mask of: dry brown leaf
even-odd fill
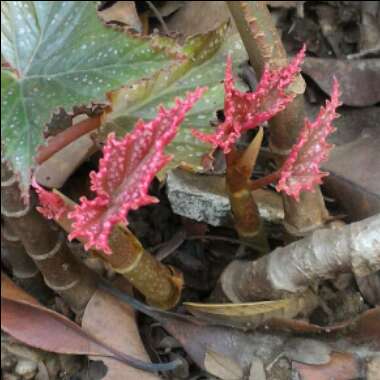
[[[318,365],[329,363],[330,359],[331,348],[327,343],[319,341],[315,339],[305,338],[290,338],[286,343],[285,348],[285,355],[291,360],[307,364]]]
[[[145,350],[139,335],[134,313],[132,309],[128,306],[102,290],[98,290],[90,300],[85,310],[82,321],[82,326],[99,340],[111,345],[118,350],[147,362],[150,360]],[[156,375],[133,368],[111,358],[103,358],[102,360],[108,368],[107,375],[102,379],[107,380],[134,379],[147,380],[160,379]]]
[[[1,297],[3,298],[14,299],[27,302],[31,304],[39,305],[37,304],[39,304],[37,300],[33,297],[27,293],[21,288],[16,285],[9,277],[2,272],[1,273]]]
[[[335,75],[339,82],[341,93],[340,99],[343,104],[351,106],[369,106],[380,102],[380,59],[365,59],[353,61],[334,59],[311,58],[306,58],[302,67],[302,71],[313,79],[324,92],[331,95],[331,85],[333,77]]]
[[[332,151],[329,159],[323,167],[323,169],[329,172],[330,176],[326,177],[325,186],[329,195],[335,198],[343,209],[349,216],[352,221],[360,220],[380,212],[380,182],[374,173],[378,173],[380,165],[379,145],[380,143],[380,133],[374,128],[361,137],[350,143],[335,148]],[[351,152],[355,152],[354,158]]]
[[[277,331],[284,331],[296,334],[324,334],[327,336],[333,336],[337,333],[348,337],[356,343],[367,342],[365,343],[372,342],[376,347],[380,348],[380,307],[376,307],[363,313],[356,319],[342,322],[328,326],[322,326],[310,323],[306,321],[282,318],[274,318],[265,324],[265,329],[269,329]]]
[[[221,379],[226,380],[239,380],[243,378],[243,373],[242,369],[238,363],[229,357],[219,353],[211,350],[207,350],[205,357],[204,364],[205,369],[211,374]]]
[[[281,317],[284,318],[292,318],[304,310],[306,306],[304,297],[295,297],[291,298],[272,301],[268,301],[249,303],[214,304],[191,303],[189,302],[184,303],[187,309],[194,315],[211,323],[216,323],[229,326],[246,329],[254,328],[273,318]]]
[[[142,24],[140,19],[137,13],[136,7],[134,1],[117,1],[112,5],[108,7],[100,7],[98,11],[99,15],[105,22],[110,23],[117,23],[125,25],[141,33],[142,31]]]
[[[292,366],[302,380],[348,380],[360,378],[361,372],[359,361],[357,357],[350,353],[342,353],[334,352],[329,363],[321,365],[309,365],[293,361]]]
[[[27,294],[16,286],[6,275],[2,274],[1,279],[1,286],[2,290],[1,301],[1,329],[14,338],[25,344],[45,351],[63,354],[86,355],[92,355],[98,357],[102,357],[117,358],[120,362],[146,367],[149,363],[139,361],[97,339],[79,326],[64,316],[49,309],[39,304],[37,300]],[[125,363],[123,368],[129,368]]]

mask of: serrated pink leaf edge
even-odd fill
[[[257,87],[254,92],[246,93],[242,92],[235,88],[232,70],[232,58],[228,55],[226,66],[224,85],[225,94],[224,107],[225,121],[219,124],[214,133],[210,134],[205,134],[196,130],[192,130],[193,135],[200,140],[204,142],[212,145],[214,149],[218,147],[222,149],[226,155],[229,153],[236,142],[243,132],[256,127],[268,120],[284,109],[293,99],[295,94],[286,93],[286,91],[293,82],[301,69],[300,67],[304,59],[306,46],[303,46],[299,53],[295,56],[288,66],[277,70],[270,70],[268,64],[265,68],[263,74]]]
[[[120,223],[127,225],[127,215],[130,210],[135,210],[142,206],[158,202],[158,200],[148,194],[149,185],[157,173],[171,160],[171,156],[165,155],[164,149],[174,138],[186,114],[200,98],[206,88],[197,88],[196,90],[187,94],[184,100],[176,99],[174,107],[170,109],[160,107],[156,118],[149,122],[138,121],[133,131],[118,141],[113,133],[109,134],[107,141],[103,149],[103,157],[99,162],[99,171],[90,173],[91,189],[96,193],[96,197],[92,200],[82,197],[79,204],[68,215],[73,222],[73,229],[68,239],[81,238],[86,241],[85,246],[86,250],[93,248],[101,250],[107,254],[112,254],[108,241],[113,225]]]
[[[312,191],[315,186],[322,183],[322,178],[329,174],[320,171],[320,166],[323,161],[327,160],[329,153],[334,145],[327,143],[327,137],[336,130],[331,123],[337,117],[336,108],[341,104],[339,100],[339,82],[334,78],[331,96],[331,100],[326,102],[326,106],[321,108],[319,114],[314,122],[305,119],[305,124],[299,135],[297,142],[292,148],[280,171],[280,178],[276,187],[276,191],[283,191],[288,195],[299,201],[301,191]]]

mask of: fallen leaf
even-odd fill
[[[365,342],[369,343],[372,342],[376,347],[380,347],[380,330],[378,327],[380,324],[380,307],[376,307],[361,314],[358,318],[345,321],[332,325],[326,326],[322,326],[302,320],[279,318],[273,318],[264,325],[265,330],[270,329],[273,331],[281,331],[290,332],[294,334],[322,334],[328,336],[344,335],[356,343]]]
[[[6,275],[2,274],[1,279],[2,294],[1,299],[1,329],[8,334],[25,344],[45,351],[63,354],[86,355],[90,355],[98,357],[111,357],[126,364],[158,370],[160,369],[153,364],[139,361],[111,347],[94,337],[79,326],[64,316],[49,309],[41,305],[34,299],[16,286]]]
[[[339,82],[341,93],[341,100],[343,104],[351,106],[356,106],[360,107],[373,105],[380,102],[380,59],[366,59],[353,61],[316,58],[311,58],[306,58],[302,67],[302,71],[313,79],[324,92],[331,95],[331,82],[334,75]]]
[[[31,304],[38,305],[39,303],[36,299],[27,293],[21,288],[16,285],[11,279],[2,272],[1,273],[1,297],[7,298],[10,299],[16,299],[22,301],[28,302]]]
[[[361,371],[359,359],[351,353],[342,353],[334,352],[329,363],[321,365],[310,365],[293,361],[292,365],[293,369],[302,380],[349,380],[359,378],[361,375]]]
[[[134,312],[130,307],[104,291],[98,290],[90,300],[84,312],[82,320],[82,327],[89,332],[100,341],[110,345],[120,351],[144,361],[151,361],[145,350],[139,335]],[[159,376],[127,366],[119,361],[111,358],[101,358],[108,369],[107,373],[103,379],[106,380],[132,379],[147,380],[159,379]]]
[[[185,1],[183,7],[181,8],[167,20],[168,28],[173,31],[176,31],[187,37],[199,33],[205,33],[220,24],[228,21],[231,17],[227,6],[224,2],[216,1],[196,2],[198,1]],[[207,14],[207,17],[198,17],[202,14]],[[231,29],[231,33],[236,31],[235,27],[233,32]]]
[[[330,173],[330,176],[326,177],[325,186],[327,194],[335,199],[352,221],[356,221],[376,214],[380,212],[380,182],[375,174],[380,166],[380,156],[378,153],[378,149],[380,142],[380,136],[375,129],[373,129],[358,139],[348,144],[337,147],[332,150],[329,160],[322,168]]]
[[[294,297],[292,298],[270,301],[247,303],[212,304],[184,302],[184,304],[191,313],[196,316],[211,323],[240,328],[245,329],[252,329],[275,317],[291,318],[297,315],[301,312],[305,310],[307,304],[306,300],[309,297]]]
[[[286,343],[285,350],[285,355],[291,360],[303,363],[316,365],[317,364],[327,364],[330,360],[330,356],[331,350],[330,346],[323,342],[314,339],[304,338],[292,338]]]
[[[140,33],[142,32],[142,24],[137,12],[136,8],[135,1],[116,1],[110,6],[99,6],[98,11],[99,16],[107,23],[115,23],[125,25],[130,28]],[[109,3],[108,1],[104,3]]]
[[[205,355],[204,366],[207,371],[211,374],[221,379],[228,380],[239,380],[243,378],[243,372],[239,364],[227,356],[214,351],[208,350]]]

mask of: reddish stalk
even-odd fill
[[[269,64],[270,68],[280,68],[287,64],[287,55],[271,15],[265,1],[226,1],[228,5],[248,54],[251,64],[258,75],[262,74],[265,64]],[[323,226],[329,216],[319,186],[316,186],[313,192],[302,192],[299,202],[283,193],[285,212],[285,219],[284,224],[288,232],[297,236],[302,236],[315,229]],[[295,142],[304,123],[304,102],[301,89],[303,80],[299,78],[298,83],[295,83],[295,90],[299,95],[285,109],[270,120],[270,149],[278,156],[277,165],[281,167],[289,152]]]
[[[95,129],[99,128],[101,124],[101,114],[87,119],[80,122],[68,128],[62,132],[55,136],[51,138],[47,145],[40,148],[38,153],[36,159],[37,164],[41,164],[47,160],[56,153],[80,137]]]
[[[250,188],[252,191],[255,190],[259,189],[272,183],[278,180],[280,175],[280,171],[276,171],[264,177],[260,178],[256,180],[251,181]]]

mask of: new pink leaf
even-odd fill
[[[174,107],[170,109],[160,108],[157,117],[146,124],[141,120],[137,122],[134,130],[119,141],[113,133],[109,134],[106,144],[103,150],[103,157],[99,163],[99,171],[90,173],[91,183],[91,189],[97,194],[96,198],[92,200],[82,197],[78,206],[68,215],[73,221],[73,230],[69,236],[70,239],[81,237],[86,241],[85,249],[95,248],[111,255],[111,250],[108,243],[110,233],[114,225],[121,222],[127,224],[126,216],[130,210],[135,210],[142,206],[158,202],[157,199],[147,194],[150,183],[158,172],[171,160],[171,156],[164,154],[164,149],[174,138],[180,125],[186,114],[203,94],[204,89],[200,88],[188,94],[185,100],[177,99]]]
[[[286,91],[293,82],[300,71],[300,66],[303,61],[305,53],[305,48],[304,46],[288,66],[278,70],[270,70],[267,65],[255,92],[249,93],[244,93],[235,88],[232,72],[232,59],[228,56],[224,84],[225,92],[224,111],[225,121],[218,126],[213,134],[205,134],[195,130],[192,131],[193,135],[201,141],[211,144],[214,148],[219,147],[227,154],[243,132],[256,127],[268,120],[281,111],[293,100],[295,94]]]
[[[52,219],[56,220],[60,218],[69,211],[62,198],[58,195],[50,191],[46,190],[38,184],[35,178],[33,176],[32,181],[32,185],[36,192],[41,206],[37,206],[36,208],[44,217],[48,219]]]
[[[297,142],[293,147],[287,159],[284,163],[280,171],[280,179],[276,187],[277,191],[282,191],[299,201],[300,192],[306,190],[311,191],[315,185],[322,183],[322,178],[329,174],[320,171],[320,164],[327,159],[330,151],[333,146],[326,141],[328,135],[335,131],[332,122],[338,115],[335,111],[340,104],[339,99],[339,85],[336,79],[334,78],[331,100],[326,102],[326,106],[322,107],[317,118],[313,123],[306,119],[304,127],[301,131]]]

